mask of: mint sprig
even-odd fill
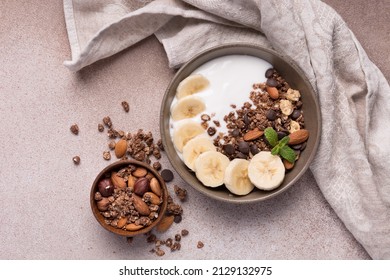
[[[289,137],[287,136],[284,137],[280,140],[278,140],[278,136],[276,131],[271,127],[269,127],[264,130],[264,134],[267,140],[272,147],[271,154],[274,155],[279,155],[291,163],[294,163],[296,159],[296,155],[293,149],[292,149],[287,145],[289,141]]]

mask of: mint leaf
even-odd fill
[[[275,147],[278,143],[278,137],[276,131],[271,127],[269,127],[264,130],[264,134],[267,140],[272,147]]]
[[[278,145],[281,147],[285,146],[289,141],[291,139],[287,136],[283,137],[279,142]]]
[[[271,154],[274,155],[275,155],[279,154],[280,150],[280,149],[279,145],[277,145],[271,150]]]
[[[291,163],[294,163],[296,158],[296,155],[293,149],[292,149],[288,146],[284,146],[280,148],[279,151],[280,156],[282,157]]]

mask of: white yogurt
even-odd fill
[[[272,68],[271,64],[264,60],[259,58],[247,55],[228,55],[211,60],[202,65],[190,74],[201,74],[209,80],[210,84],[206,89],[200,92],[195,95],[202,98],[206,106],[206,110],[191,119],[201,124],[201,114],[207,114],[212,117],[209,125],[215,127],[213,120],[219,120],[221,127],[216,127],[217,131],[214,138],[221,132],[225,134],[228,130],[223,117],[236,109],[231,108],[232,103],[239,108],[246,102],[250,102],[249,96],[254,83],[261,83],[266,81],[265,74],[267,69]],[[170,117],[170,133],[172,138],[174,129],[182,122],[187,120],[174,121]],[[176,104],[177,100],[175,97],[170,108]]]

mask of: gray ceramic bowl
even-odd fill
[[[237,203],[245,203],[261,201],[274,197],[283,192],[293,185],[304,173],[308,168],[315,155],[320,140],[321,120],[319,105],[315,92],[301,69],[297,66],[288,58],[272,50],[253,45],[241,44],[229,44],[212,48],[201,53],[182,66],[170,83],[163,98],[160,116],[160,125],[162,140],[169,159],[172,165],[179,175],[190,185],[198,191],[209,197],[222,201]],[[306,148],[301,154],[299,159],[292,170],[286,173],[283,183],[277,188],[271,191],[262,191],[255,188],[250,194],[243,196],[237,196],[232,194],[223,186],[216,188],[207,188],[196,178],[195,174],[188,169],[176,153],[169,131],[170,107],[176,93],[176,89],[179,83],[201,65],[215,58],[233,54],[239,54],[248,55],[261,58],[269,62],[282,75],[292,88],[298,89],[301,93],[305,118],[305,127],[310,133]]]

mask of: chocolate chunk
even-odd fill
[[[247,159],[247,155],[244,154],[240,152],[237,152],[236,157],[237,158],[243,159]]]
[[[234,154],[235,150],[234,146],[231,144],[227,144],[223,146],[223,148],[224,152],[228,155],[230,155]]]
[[[242,141],[240,142],[239,143],[238,148],[241,153],[245,154],[249,154],[249,144],[247,142],[243,141]]]
[[[295,120],[301,116],[301,111],[299,110],[294,110],[292,114],[291,113],[291,118]]]
[[[250,124],[250,120],[247,113],[245,114],[243,120],[244,118],[244,123],[248,126]]]
[[[283,131],[279,131],[278,133],[277,131],[278,139],[279,140],[280,140],[286,136],[287,136],[287,133]]]
[[[161,175],[163,179],[165,182],[169,182],[173,180],[174,176],[172,171],[168,169],[165,169],[161,171]]]
[[[180,215],[175,215],[174,218],[174,222],[176,223],[180,223],[182,220],[182,216]]]
[[[265,73],[265,77],[268,78],[272,77],[272,75],[273,75],[275,70],[272,68],[268,68],[270,69],[267,69]]]
[[[250,151],[252,155],[257,155],[255,154],[259,153],[260,150],[259,149],[257,146],[258,145],[253,144],[251,145],[250,146]]]
[[[277,87],[279,84],[276,80],[272,78],[268,78],[266,82],[267,86],[272,87]]]
[[[234,129],[231,134],[232,134],[233,137],[237,137],[241,134],[240,133],[239,129]]]
[[[271,109],[267,111],[266,116],[268,120],[273,121],[276,119],[277,115],[277,113],[272,109]]]

